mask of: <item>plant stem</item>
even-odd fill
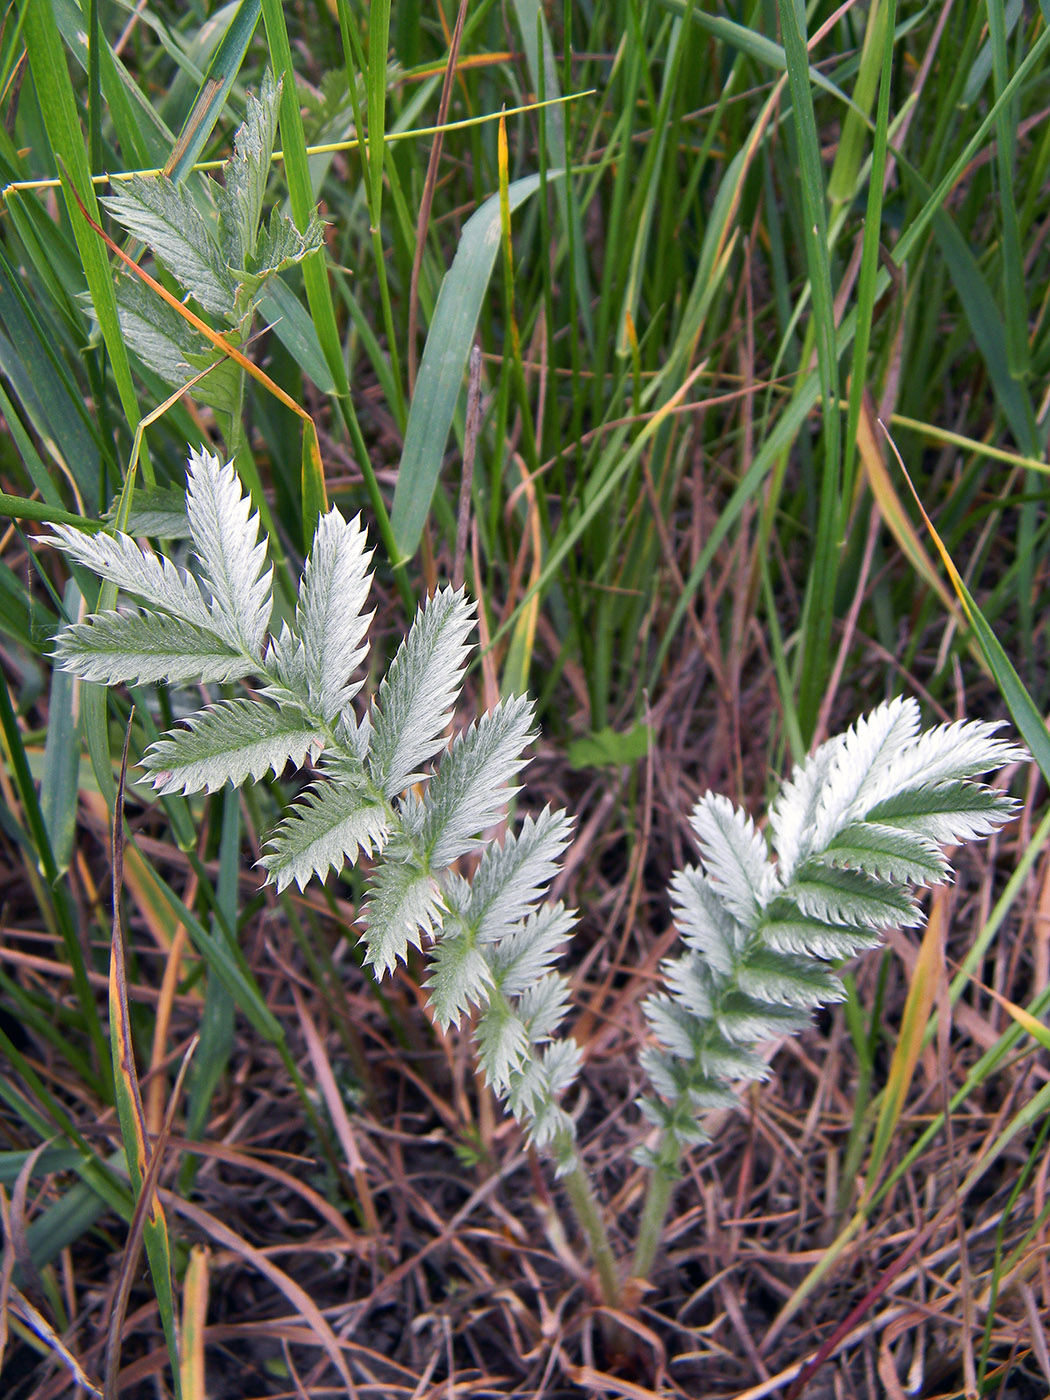
[[[651,1270],[659,1247],[671,1197],[671,1192],[678,1175],[676,1164],[662,1159],[668,1145],[665,1140],[661,1145],[661,1159],[651,1172],[640,1221],[632,1265],[632,1277],[647,1279]]]
[[[621,1301],[621,1290],[618,1271],[610,1240],[595,1194],[578,1156],[573,1155],[573,1165],[562,1178],[577,1220],[588,1240],[600,1283],[603,1300],[609,1308],[618,1308]]]

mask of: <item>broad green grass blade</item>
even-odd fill
[[[804,733],[812,730],[822,698],[829,666],[840,531],[841,495],[840,419],[834,408],[840,394],[827,215],[820,142],[813,105],[806,41],[796,0],[782,0],[778,5],[792,99],[800,168],[805,237],[805,253],[813,307],[813,327],[823,403],[827,406],[822,416],[824,454],[821,469],[819,514],[805,606],[799,676],[799,711]]]
[[[217,122],[241,65],[259,19],[261,0],[243,0],[216,50],[202,86],[164,167],[165,172],[176,182],[183,180],[197,158]]]
[[[500,244],[500,200],[498,194],[491,196],[465,223],[454,260],[444,279],[431,322],[410,409],[391,517],[398,559],[410,558],[418,547],[438,479],[447,440],[482,305]],[[539,175],[530,175],[513,182],[508,189],[508,207],[512,212],[539,188]]]
[[[132,426],[138,421],[139,411],[129,364],[119,324],[111,271],[104,247],[82,217],[72,194],[73,188],[96,221],[100,218],[69,77],[66,57],[49,3],[29,4],[24,13],[25,36],[32,73],[52,150],[64,168],[60,176],[69,216],[128,424]],[[149,485],[154,483],[144,460]]]
[[[1003,300],[1006,323],[1008,371],[1015,378],[1023,378],[1029,371],[1028,327],[1027,302],[1015,189],[1016,141],[1019,114],[1016,96],[1001,106],[996,118],[996,160],[999,177],[998,202],[1001,217]],[[1007,26],[1002,0],[987,0],[994,89],[997,98],[1008,85]]]

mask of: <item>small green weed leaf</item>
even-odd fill
[[[136,177],[125,186],[121,194],[105,198],[101,201],[112,216],[129,232],[146,243],[172,274],[196,299],[206,311],[227,319],[234,311],[235,285],[206,221],[187,189],[160,175],[148,178]]]
[[[156,789],[162,793],[215,792],[228,782],[240,787],[249,777],[256,782],[269,771],[279,776],[289,762],[300,766],[317,740],[316,729],[308,719],[291,709],[283,710],[253,700],[238,699],[220,702],[189,717],[185,728],[175,729],[152,745],[142,760]]]
[[[575,769],[599,768],[608,766],[621,767],[629,765],[645,757],[650,746],[652,734],[651,726],[640,720],[628,730],[620,732],[608,726],[569,742],[567,753],[569,763]]]

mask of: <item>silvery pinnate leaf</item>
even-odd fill
[[[942,883],[950,873],[948,862],[937,845],[925,836],[868,821],[859,821],[843,826],[825,847],[820,857],[821,863],[864,871],[878,880],[930,886]]]
[[[571,995],[567,980],[558,973],[549,973],[536,981],[525,990],[518,999],[517,1012],[527,1029],[530,1040],[534,1043],[546,1041],[550,1039],[568,1011]]]
[[[293,881],[302,889],[314,875],[323,881],[331,869],[340,871],[347,862],[355,864],[361,852],[368,856],[383,849],[389,830],[388,810],[353,784],[327,779],[319,782],[301,795],[269,838],[267,850],[260,862],[280,892]]]
[[[795,1033],[811,1024],[810,1010],[789,1006],[778,1006],[738,991],[727,992],[721,999],[713,1019],[724,1039],[733,1044],[753,1044],[777,1039],[782,1036]]]
[[[801,867],[792,883],[785,892],[806,916],[829,922],[866,925],[874,928],[918,926],[922,921],[921,911],[908,891],[897,886],[877,881],[860,871],[837,869],[816,861],[811,861]]]
[[[559,901],[554,904],[545,904],[527,917],[523,923],[498,941],[486,944],[486,954],[493,980],[507,997],[518,997],[540,977],[546,974],[560,955],[576,921],[575,916]]]
[[[706,964],[702,957],[693,951],[677,958],[665,960],[661,965],[661,972],[664,982],[678,1006],[684,1009],[692,1016],[704,1021],[711,1017],[718,1000],[721,989],[726,985],[725,980]]]
[[[260,230],[255,251],[246,264],[238,266],[234,274],[251,295],[270,277],[290,266],[297,264],[323,245],[324,225],[315,213],[302,233],[288,216],[275,207],[271,212],[268,224]]]
[[[684,1060],[692,1059],[699,1050],[702,1029],[695,1015],[673,998],[659,991],[647,997],[642,1004],[642,1009],[653,1035],[664,1048]]]
[[[914,700],[898,699],[880,706],[843,735],[829,742],[831,761],[826,767],[816,811],[809,825],[804,854],[819,854],[842,828],[861,815],[871,802],[862,796],[873,785],[884,781],[896,760],[914,746],[920,720],[918,707]]]
[[[372,557],[359,515],[348,523],[334,507],[319,522],[305,566],[298,599],[297,627],[301,643],[302,672],[311,706],[329,723],[348,706],[362,685],[349,679],[368,653],[367,632],[375,612],[362,613],[372,581],[368,566]]]
[[[775,871],[769,859],[765,841],[751,819],[737,809],[722,795],[709,793],[695,805],[690,821],[701,848],[706,875],[731,913],[745,925],[750,925],[770,896],[775,882]]]
[[[528,1054],[529,1040],[526,1028],[513,1007],[505,998],[498,997],[491,1000],[479,1016],[474,1036],[480,1065],[490,1085],[499,1093],[506,1092],[513,1072]]]
[[[938,726],[919,735],[914,744],[898,754],[866,783],[858,798],[858,815],[865,814],[894,795],[910,788],[960,781],[1007,764],[1026,761],[1029,756],[1025,749],[995,736],[1002,724],[977,721],[962,721]]]
[[[475,928],[481,941],[493,941],[503,936],[543,894],[558,869],[558,860],[569,839],[572,823],[563,811],[553,812],[548,807],[536,818],[527,815],[519,831],[508,835],[501,844],[487,847],[464,898],[455,904],[465,921]],[[450,886],[447,897],[454,899],[453,890],[461,886]]]
[[[211,626],[233,645],[260,659],[272,607],[272,568],[266,568],[266,539],[259,540],[259,516],[252,511],[251,498],[244,494],[232,463],[222,466],[217,457],[203,449],[191,451],[187,482],[187,512],[194,546],[212,592]]]
[[[697,1066],[706,1078],[730,1080],[747,1080],[764,1082],[770,1078],[772,1073],[768,1064],[761,1056],[721,1035],[708,1033],[704,1038],[697,1055]]]
[[[786,1006],[813,1008],[841,1001],[845,996],[845,989],[835,974],[811,957],[800,957],[779,952],[766,945],[752,948],[737,970],[736,981],[742,991],[761,1000]]]
[[[836,755],[844,742],[843,736],[837,736],[821,746],[796,767],[789,782],[783,785],[770,810],[769,826],[772,846],[777,858],[778,874],[782,881],[789,882],[800,862],[807,858],[812,848],[812,835],[825,786]]]
[[[216,187],[216,199],[219,207],[221,236],[227,261],[232,268],[243,268],[255,251],[259,223],[277,129],[282,82],[267,69],[258,98],[249,91],[246,100],[246,118],[235,134],[233,155],[224,168],[224,188]]]
[[[502,702],[455,738],[427,788],[421,836],[433,869],[442,869],[476,846],[480,833],[501,815],[509,798],[518,790],[505,785],[524,766],[523,749],[529,739],[533,715],[531,701],[517,696]]]
[[[185,727],[171,730],[147,750],[143,762],[156,789],[163,793],[214,792],[228,782],[240,787],[249,777],[256,781],[269,771],[279,776],[289,761],[300,766],[317,740],[315,728],[301,713],[293,709],[283,710],[248,699],[221,701],[186,719]]]
[[[210,611],[196,581],[168,560],[140,547],[132,537],[122,532],[89,535],[71,526],[53,524],[54,538],[41,537],[121,590],[135,595],[150,604],[205,629],[214,630]]]
[[[687,945],[701,954],[713,970],[727,976],[735,966],[747,940],[748,929],[735,918],[721,897],[703,874],[693,866],[674,872],[670,886],[675,923]]]
[[[484,1006],[493,982],[487,961],[478,947],[472,931],[449,920],[443,926],[442,935],[435,945],[430,960],[431,974],[424,983],[430,994],[429,1003],[441,1028],[447,1030],[450,1025],[459,1026],[462,1017],[467,1014],[472,1006]]]
[[[421,776],[420,766],[445,746],[444,732],[460,689],[469,649],[466,641],[473,625],[474,607],[461,592],[447,588],[433,595],[417,614],[378,691],[371,713],[372,733],[369,761],[373,779],[388,798],[397,795]]]
[[[122,188],[121,194],[105,198],[101,201],[112,216],[129,232],[146,243],[172,274],[208,312],[224,318],[234,310],[235,285],[209,226],[186,186],[176,184],[163,174],[146,178],[136,176]]]
[[[815,917],[807,917],[797,908],[785,901],[762,923],[760,931],[763,941],[774,951],[808,956],[828,960],[844,959],[878,946],[882,941],[878,928],[849,922],[827,922]]]
[[[581,1058],[577,1043],[570,1038],[550,1043],[538,1054],[532,1053],[525,1057],[511,1076],[508,1097],[509,1104],[516,1117],[527,1119],[529,1140],[540,1150],[550,1147],[558,1136],[563,1136],[566,1153],[571,1155],[575,1140],[573,1124],[557,1101],[572,1085],[578,1076]],[[563,1161],[560,1166],[567,1166],[569,1162]]]
[[[424,939],[440,929],[442,920],[440,890],[430,873],[409,861],[401,862],[389,860],[378,868],[372,879],[366,910],[367,927],[364,936],[366,950],[365,963],[374,967],[379,978],[396,967],[397,961],[407,961],[409,944],[421,949]]]
[[[55,639],[55,656],[63,668],[91,681],[107,685],[166,682],[176,684],[194,681],[224,682],[251,674],[256,663],[212,632],[166,614],[127,609],[123,611],[104,611],[63,630]]]
[[[988,836],[1002,825],[1017,808],[1013,799],[994,789],[968,782],[954,781],[908,788],[871,807],[867,817],[868,821],[903,830],[919,832],[937,844],[953,844]]]
[[[120,276],[115,283],[119,323],[125,340],[144,363],[170,385],[183,385],[209,365],[208,373],[194,383],[189,391],[197,401],[224,412],[233,411],[238,400],[241,371],[232,359],[220,354],[170,306],[142,283],[129,276]],[[131,532],[171,538],[181,537],[164,528],[145,527],[134,523]],[[134,494],[133,515],[140,507],[144,488],[139,486]],[[185,505],[183,497],[179,508],[185,532]]]

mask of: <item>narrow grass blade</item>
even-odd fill
[[[137,423],[139,412],[127,354],[120,329],[111,273],[104,251],[74,207],[80,200],[98,222],[99,214],[66,60],[50,4],[46,3],[29,4],[24,11],[24,30],[32,73],[52,150],[63,166],[61,177],[66,205],[126,417],[130,425]]]
[[[1040,711],[1032,699],[989,624],[969,592],[950,555],[924,508],[894,444],[893,450],[920,512],[936,546],[996,683],[1018,730],[1046,780],[1050,783],[1050,736]]]
[[[138,1081],[128,1004],[123,932],[120,911],[123,872],[124,822],[123,802],[128,746],[131,728],[129,723],[118,785],[112,832],[112,870],[113,920],[109,984],[110,1029],[117,1111],[132,1185],[137,1201],[144,1193],[152,1155]],[[143,1202],[142,1230],[161,1320],[174,1373],[178,1373],[178,1347],[172,1279],[172,1264],[166,1217],[158,1198]]]
[[[204,82],[164,167],[164,172],[177,183],[184,179],[209,137],[222,111],[257,24],[262,0],[243,0],[214,54]]]
[[[52,678],[48,709],[48,725],[44,755],[44,768],[40,789],[41,814],[48,831],[57,873],[61,876],[68,870],[74,850],[80,750],[79,717],[79,685],[75,676],[65,671],[54,671]],[[68,616],[76,617],[81,595],[74,580],[70,580],[65,590],[64,605]]]
[[[391,517],[399,560],[412,556],[416,551],[430,507],[483,302],[499,247],[501,229],[500,198],[498,193],[490,197],[465,224],[453,263],[443,281],[428,334],[410,409]],[[508,208],[511,213],[539,188],[539,175],[530,175],[513,182],[508,188]]]

